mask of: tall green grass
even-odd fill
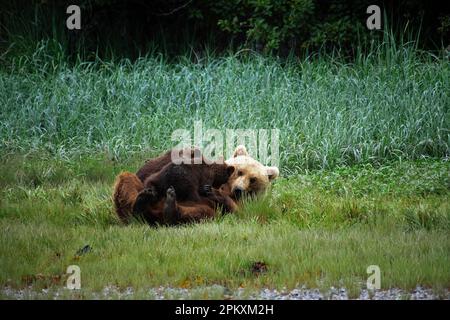
[[[136,152],[159,152],[172,146],[170,136],[173,130],[180,128],[192,129],[195,120],[203,120],[204,127],[221,129],[252,128],[280,128],[280,158],[282,171],[286,174],[306,168],[324,168],[357,163],[379,163],[394,159],[415,159],[425,157],[447,158],[449,154],[450,136],[450,64],[448,60],[417,51],[413,44],[394,45],[388,41],[373,48],[371,55],[357,57],[353,63],[344,63],[342,59],[330,57],[314,57],[284,61],[244,52],[219,58],[206,56],[193,59],[182,58],[170,63],[159,57],[145,57],[133,62],[126,60],[105,63],[99,59],[93,62],[78,62],[73,65],[66,64],[63,54],[48,54],[55,44],[47,41],[41,43],[31,56],[20,56],[0,71],[0,147],[2,153],[13,152],[45,151],[56,156],[69,156],[80,153],[105,152],[113,159],[122,159]]]

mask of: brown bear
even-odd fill
[[[189,158],[184,158],[188,163],[175,164],[172,161],[167,164],[159,171],[150,175],[145,179],[144,184],[145,188],[138,195],[135,201],[133,212],[140,214],[145,214],[146,208],[156,203],[164,197],[166,197],[165,208],[163,212],[163,218],[165,222],[170,223],[177,221],[180,217],[181,213],[177,213],[175,201],[189,202],[208,205],[213,208],[216,204],[220,204],[227,211],[231,210],[228,202],[218,190],[221,186],[227,182],[234,170],[234,166],[229,166],[224,163],[211,163],[201,155],[197,164],[194,161],[194,149],[192,149]]]
[[[217,189],[226,182],[234,171],[234,167],[223,164],[210,163],[201,154],[197,148],[189,150],[173,150],[147,162],[136,175],[126,172],[119,175],[115,183],[114,201],[117,212],[122,221],[126,222],[131,215],[144,218],[148,223],[163,223],[172,224],[180,222],[194,221],[214,216],[216,209],[220,208],[227,213],[235,210],[236,206],[234,202],[229,196]],[[182,159],[188,163],[174,164],[171,159],[174,153],[184,151],[187,156]]]
[[[145,197],[139,200],[139,196],[144,189],[143,183],[135,174],[128,172],[123,172],[117,176],[113,197],[116,211],[121,221],[127,223],[132,216],[143,219],[148,223],[152,225],[157,224],[171,224],[186,223],[195,221],[199,221],[206,218],[211,218],[215,215],[217,207],[214,202],[207,198],[203,198],[198,202],[187,201],[181,202],[177,202],[175,191],[171,188],[167,189],[166,196],[155,203],[150,203],[145,201]]]
[[[236,210],[239,199],[245,194],[259,194],[265,191],[272,181],[278,177],[279,171],[277,167],[269,167],[265,166],[250,156],[244,146],[238,146],[231,158],[225,161],[226,164],[236,168],[227,183],[218,189],[205,186],[200,190],[202,194],[201,201],[177,201],[176,192],[168,191],[165,197],[152,204],[146,201],[140,201],[139,195],[144,188],[143,182],[151,175],[160,171],[171,161],[171,151],[148,161],[134,174],[126,172],[119,175],[116,180],[113,197],[117,214],[122,221],[126,222],[130,216],[134,215],[136,211],[143,213],[144,218],[150,223],[165,223],[164,216],[178,219],[178,223],[197,221],[215,216],[218,206],[225,211],[232,212]]]
[[[244,195],[257,195],[263,193],[279,175],[279,169],[274,166],[266,166],[250,156],[243,145],[239,145],[235,150],[231,158],[227,159],[225,162],[227,165],[235,167],[234,173],[230,178],[227,184],[227,188],[230,192],[232,197],[236,200],[238,200]]]
[[[148,192],[154,197],[153,201],[155,202],[164,196],[169,187],[173,187],[176,193],[177,198],[182,201],[200,201],[201,193],[204,195],[205,191],[209,191],[211,187],[217,189],[227,182],[229,178],[234,171],[234,167],[225,164],[216,163],[208,164],[208,161],[202,157],[201,163],[197,164],[193,163],[183,163],[179,164],[169,163],[158,172],[153,174],[146,178],[144,182],[145,190],[152,189]]]

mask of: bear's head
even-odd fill
[[[250,156],[244,146],[241,145],[236,148],[232,157],[224,162],[228,165],[236,168],[228,181],[228,188],[234,198],[237,199],[241,198],[244,194],[255,195],[265,191],[272,181],[279,176],[279,169],[276,167],[265,166]]]

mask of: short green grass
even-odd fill
[[[121,225],[114,214],[110,197],[114,175],[123,169],[135,169],[136,163],[118,165],[104,156],[71,160],[50,161],[45,156],[29,155],[9,157],[3,160],[0,174],[7,177],[1,184],[0,223],[0,284],[19,288],[31,285],[36,289],[49,288],[55,290],[65,286],[64,274],[68,265],[75,264],[81,266],[83,290],[71,297],[85,298],[111,284],[124,291],[129,285],[136,290],[136,297],[145,297],[145,288],[165,286],[199,289],[217,284],[233,289],[242,287],[252,291],[262,287],[277,288],[302,286],[325,289],[331,286],[346,286],[356,296],[367,280],[366,267],[379,264],[382,274],[382,288],[398,287],[408,290],[419,284],[439,290],[450,287],[450,239],[449,162],[433,160],[396,162],[379,166],[365,165],[319,171],[278,179],[267,196],[245,203],[240,211],[203,223],[178,227],[153,228],[137,222],[127,226]],[[251,272],[251,265],[258,260],[267,263],[267,273],[256,275]],[[93,250],[77,259],[75,252],[87,243]],[[18,172],[13,177],[7,172]],[[206,291],[201,297],[209,297]]]

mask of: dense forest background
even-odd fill
[[[357,51],[368,52],[371,41],[382,38],[387,29],[403,41],[415,41],[420,48],[435,50],[447,47],[450,43],[450,14],[447,5],[432,1],[410,0],[399,1],[331,0],[220,0],[215,1],[195,0],[136,0],[132,1],[102,0],[67,1],[42,0],[22,1],[1,1],[0,28],[0,58],[4,63],[8,58],[32,54],[39,42],[51,40],[48,46],[54,47],[56,53],[87,60],[97,57],[105,58],[118,57],[134,58],[151,53],[161,53],[168,56],[181,55],[191,52],[198,54],[246,49],[283,56],[336,50],[351,58]],[[373,4],[379,5],[383,15],[381,31],[369,31],[366,26],[367,7]],[[78,4],[81,9],[81,30],[71,31],[64,26],[67,18],[66,8],[71,4]]]

